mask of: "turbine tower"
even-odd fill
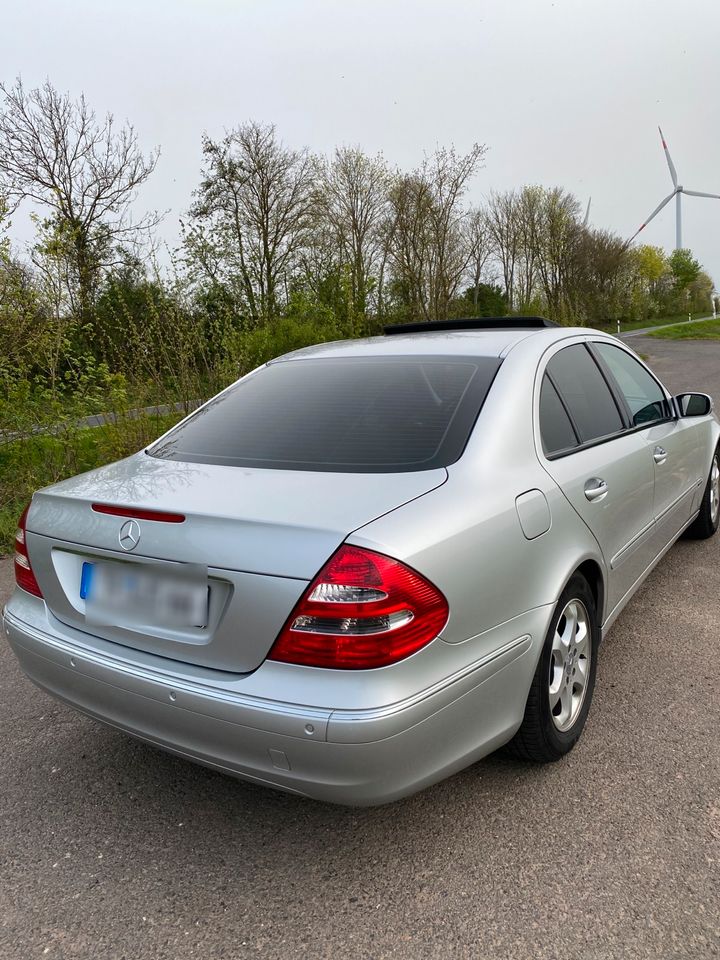
[[[698,197],[720,199],[720,195],[689,190],[678,184],[677,173],[668,149],[662,130],[658,127],[673,185],[673,191],[659,204],[631,238],[628,243],[632,242],[635,238],[655,217],[670,201],[674,196],[676,201],[676,249],[682,248],[682,217],[681,198],[682,194]]]

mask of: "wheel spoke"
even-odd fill
[[[553,639],[552,652],[553,655],[559,663],[563,663],[567,657],[569,645],[566,641],[566,631],[561,632],[556,629]]]
[[[558,720],[562,726],[567,725],[572,713],[572,697],[571,686],[568,684],[564,684],[560,695],[561,709]]]
[[[577,684],[584,688],[587,682],[589,662],[587,657],[581,657],[577,660],[575,679]]]
[[[565,614],[565,624],[562,635],[562,641],[565,647],[569,647],[573,639],[576,632],[578,621],[578,613],[576,604],[573,602],[566,607]]]
[[[575,645],[579,657],[587,654],[589,646],[589,639],[590,635],[587,623],[583,622],[580,622],[575,637]]]
[[[563,670],[564,660],[561,654],[557,651],[553,650],[551,654],[550,667],[549,684],[550,706],[552,710],[556,703],[560,693],[564,675]]]
[[[556,689],[550,688],[549,693],[549,705],[551,714],[555,715],[559,699],[560,701],[563,687],[562,680],[562,674],[561,676],[561,680],[557,685]]]

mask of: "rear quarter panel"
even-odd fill
[[[585,560],[592,559],[603,569],[603,562],[595,540],[559,490],[540,469],[533,476],[529,470],[521,476],[496,472],[490,477],[452,475],[444,487],[355,532],[349,541],[397,557],[429,578],[447,597],[451,614],[441,637],[448,643],[471,642],[482,647],[482,634],[535,608],[554,604],[573,571]],[[515,505],[515,498],[530,489],[540,489],[546,497],[551,515],[550,530],[531,540],[525,539]],[[479,656],[492,651],[477,650]]]
[[[449,468],[447,484],[354,532],[349,541],[396,556],[432,580],[447,596],[451,616],[441,638],[449,643],[467,643],[479,655],[484,655],[484,633],[533,609],[554,604],[573,571],[585,560],[593,560],[604,574],[604,561],[596,540],[538,461],[534,443],[532,415],[534,373],[542,346],[524,342],[513,350],[500,368],[462,458]],[[524,535],[516,508],[516,498],[529,490],[540,490],[547,500],[551,519],[548,531],[530,540]]]

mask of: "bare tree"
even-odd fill
[[[3,99],[0,114],[0,180],[10,202],[15,205],[26,199],[36,202],[50,212],[46,227],[68,256],[76,310],[82,322],[89,318],[102,268],[112,257],[114,247],[157,222],[157,217],[151,216],[134,223],[129,211],[138,189],[154,170],[158,157],[157,150],[146,157],[140,152],[134,127],[127,125],[117,129],[111,114],[100,121],[82,96],[75,102],[66,94],[60,94],[47,80],[41,87],[27,91],[19,78],[12,87],[0,84]]]
[[[450,304],[466,274],[470,252],[464,238],[464,224],[467,214],[461,203],[469,181],[480,166],[487,148],[476,143],[467,155],[460,155],[453,149],[439,149],[411,174],[398,174],[390,191],[391,231],[390,249],[396,286],[411,312],[426,319],[447,318]]]
[[[513,310],[516,272],[522,244],[522,233],[520,225],[519,204],[517,193],[512,190],[501,193],[491,193],[488,201],[486,219],[488,231],[493,247],[493,253],[501,268],[505,292],[509,309]]]
[[[583,236],[583,229],[580,219],[580,203],[573,195],[561,188],[544,190],[540,214],[537,259],[537,268],[549,314],[552,319],[563,319],[569,306],[566,294],[568,287],[577,247]]]
[[[274,126],[248,122],[229,132],[222,141],[217,142],[206,136],[202,142],[207,166],[191,212],[193,225],[186,238],[190,251],[197,256],[205,272],[217,282],[232,282],[233,275],[239,276],[244,301],[253,320],[267,319],[277,315],[279,305],[291,280],[297,257],[310,224],[313,176],[313,163],[308,151],[293,151],[278,140]]]
[[[464,226],[464,232],[468,265],[468,277],[471,283],[473,308],[477,311],[479,292],[479,287],[492,252],[485,210],[479,207],[469,209]]]
[[[516,271],[515,289],[518,302],[521,307],[526,308],[533,302],[537,286],[538,258],[540,254],[542,215],[545,192],[542,187],[527,185],[518,193],[516,209],[517,225],[520,245]]]
[[[365,314],[372,289],[376,284],[384,251],[383,225],[387,214],[389,175],[387,166],[382,156],[369,157],[358,148],[346,147],[336,150],[332,162],[321,162],[316,190],[317,211],[330,233],[341,262],[350,265],[353,300],[358,313]]]
[[[431,319],[431,310],[427,294],[428,276],[430,269],[430,222],[429,208],[432,202],[428,185],[422,177],[416,174],[396,174],[389,194],[391,217],[387,233],[387,248],[393,276],[394,293],[414,318]]]

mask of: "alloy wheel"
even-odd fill
[[[717,521],[720,508],[720,468],[717,456],[713,459],[712,464],[709,489],[711,521],[714,525]]]
[[[562,612],[554,632],[550,661],[548,690],[550,711],[555,727],[561,731],[568,731],[576,721],[584,702],[588,684],[592,651],[590,621],[587,609],[580,599],[573,599],[568,602]],[[720,470],[718,470],[718,488],[720,492]]]

